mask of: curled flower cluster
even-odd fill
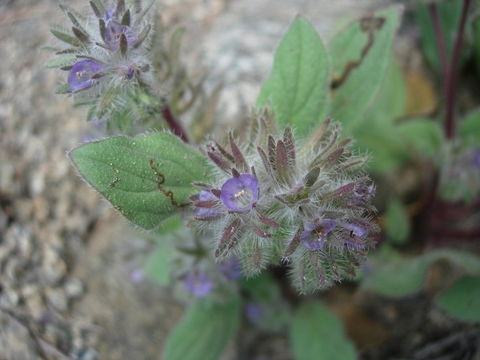
[[[292,282],[301,292],[309,292],[329,286],[335,281],[354,276],[357,269],[374,243],[374,237],[379,228],[371,221],[374,210],[370,202],[375,189],[371,181],[362,171],[367,159],[363,156],[356,156],[349,150],[350,139],[340,140],[340,125],[327,119],[312,136],[302,143],[295,141],[291,128],[286,128],[282,135],[276,130],[272,117],[267,111],[254,118],[250,137],[241,144],[230,133],[228,146],[223,146],[213,140],[206,145],[206,153],[216,167],[213,184],[194,184],[201,189],[193,198],[195,224],[204,231],[213,235],[216,258],[221,260],[233,257],[240,259],[243,272],[248,276],[259,272],[270,264],[286,262],[290,265]]]
[[[143,19],[149,8],[142,9],[141,2],[136,2],[132,9],[126,7],[124,0],[109,1],[95,0],[90,2],[92,12],[90,16],[83,16],[65,5],[61,6],[72,23],[71,31],[60,27],[52,27],[52,33],[65,44],[65,48],[59,49],[56,53],[60,58],[59,62],[64,70],[68,71],[66,92],[70,92],[82,97],[83,101],[94,98],[108,90],[113,93],[131,85],[137,85],[141,82],[148,81],[150,65],[149,54],[149,36],[151,26]],[[64,63],[60,60],[64,58]]]

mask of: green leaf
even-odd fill
[[[480,275],[480,257],[474,255],[469,253],[451,249],[446,249],[436,250],[414,257],[405,257],[387,246],[383,246],[378,253],[371,257],[371,266],[364,278],[362,284],[364,288],[387,296],[394,297],[404,296],[418,292],[422,287],[424,283],[427,271],[434,262],[442,260],[450,263],[463,269],[466,274],[476,275]]]
[[[477,73],[479,73],[480,71],[480,16],[476,16],[472,22],[472,28],[473,48]]]
[[[356,359],[355,350],[352,344],[345,336],[342,323],[323,305],[317,302],[310,301],[302,304],[295,313],[290,335],[291,344],[296,360],[352,360]]]
[[[296,129],[296,134],[302,136],[306,135],[324,119],[328,105],[328,91],[329,63],[326,49],[314,28],[306,19],[300,17],[295,19],[287,33],[282,40],[276,52],[272,72],[262,87],[257,103],[259,107],[270,104],[275,114],[276,120],[282,127],[291,126]]]
[[[452,316],[460,320],[470,322],[480,322],[480,277],[470,276],[466,276],[461,279],[437,299],[437,304],[448,313]]]
[[[149,238],[157,243],[153,252],[148,257],[144,266],[144,271],[148,278],[164,286],[168,285],[171,280],[172,264],[171,260],[175,249],[173,244],[175,240],[173,233],[182,227],[182,220],[181,216],[177,215],[164,220],[154,232],[147,233]]]
[[[407,209],[402,202],[396,199],[389,202],[386,214],[386,219],[385,230],[387,234],[389,240],[396,244],[403,244],[407,241],[410,230],[410,221]]]
[[[399,24],[402,9],[396,6],[376,13],[374,17],[363,19],[350,25],[336,36],[329,45],[332,54],[333,74],[332,86],[335,88],[332,97],[331,115],[333,119],[341,121],[347,134],[351,134],[354,128],[358,126],[366,111],[372,104],[383,83],[391,58],[391,50],[394,37]],[[352,68],[345,77],[348,68]]]
[[[161,285],[165,286],[169,284],[171,279],[171,256],[173,252],[173,247],[171,243],[170,238],[165,241],[158,241],[155,249],[153,253],[149,255],[144,268],[145,273],[147,277]]]
[[[223,304],[200,302],[188,308],[185,315],[169,335],[165,345],[162,359],[167,360],[218,360],[226,345],[235,334],[238,327],[240,318],[241,302],[239,298],[235,298],[227,303]]]
[[[163,220],[169,217],[188,203],[188,197],[196,191],[191,184],[196,181],[206,181],[208,168],[205,158],[196,151],[171,134],[163,133],[156,133],[133,138],[121,137],[115,137],[104,140],[83,145],[73,150],[70,154],[72,160],[82,176],[96,189],[118,210],[129,220],[142,228],[149,229],[156,227]]]
[[[469,145],[480,145],[480,108],[477,108],[469,113],[461,123],[460,123],[458,128],[459,134],[464,140],[465,143]],[[479,40],[480,43],[480,37]]]
[[[70,92],[70,86],[67,82],[67,84],[63,84],[58,87],[55,91],[55,94],[66,94]]]
[[[371,154],[370,171],[377,173],[384,173],[400,167],[408,160],[408,154],[404,143],[398,136],[398,131],[395,125],[396,118],[404,115],[406,108],[406,87],[402,71],[395,61],[391,61],[389,69],[381,90],[377,95],[374,104],[366,113],[362,122],[362,126],[356,128],[353,135],[356,140],[356,146],[363,152],[367,152]]]
[[[55,25],[54,24],[51,28],[51,33],[58,39],[71,45],[75,47],[77,47],[81,46],[81,42],[72,34],[67,30],[59,26]]]
[[[47,63],[47,68],[57,68],[74,65],[73,64],[79,59],[74,55],[68,55],[64,56],[59,56],[55,58]]]
[[[443,142],[443,134],[442,129],[438,122],[427,119],[412,119],[399,124],[398,129],[403,137],[402,139],[408,148],[414,148],[417,154],[434,159],[438,155]]]

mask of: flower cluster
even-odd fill
[[[82,102],[92,101],[105,93],[111,98],[145,82],[150,81],[149,37],[151,25],[146,22],[145,18],[148,8],[142,9],[141,2],[136,2],[132,8],[127,8],[124,0],[109,1],[95,0],[90,2],[92,12],[90,16],[83,16],[65,5],[60,5],[72,23],[71,31],[58,26],[52,27],[52,32],[65,46],[55,51],[59,58],[55,61],[64,70],[68,71],[67,83],[63,90],[79,97]]]
[[[256,274],[269,265],[282,261],[290,264],[293,283],[302,293],[329,286],[334,282],[346,277],[352,277],[373,244],[377,227],[371,220],[374,209],[369,202],[375,190],[371,180],[361,172],[368,158],[355,155],[349,150],[350,139],[340,140],[340,125],[327,119],[312,136],[301,144],[295,141],[292,129],[286,128],[281,136],[276,129],[271,115],[267,111],[254,118],[250,137],[241,144],[229,133],[228,147],[211,140],[206,147],[206,152],[215,167],[213,184],[194,184],[201,189],[193,198],[195,224],[214,238],[215,255],[217,259],[239,258],[245,275]]]

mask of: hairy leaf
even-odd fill
[[[459,134],[463,138],[465,143],[470,144],[480,145],[480,107],[468,113],[464,120],[459,124]]]
[[[397,297],[409,295],[418,292],[422,287],[424,283],[427,271],[431,264],[437,261],[443,260],[462,268],[466,274],[475,275],[480,275],[480,257],[474,255],[466,252],[450,249],[442,249],[436,250],[414,257],[404,257],[388,247],[384,246],[376,256],[372,258],[372,264],[365,271],[362,287],[390,297]]]
[[[427,119],[413,119],[404,122],[398,126],[399,133],[402,135],[404,143],[411,149],[412,147],[416,152],[416,154],[432,158],[436,157],[439,153],[443,140],[443,135],[441,127],[438,122]]]
[[[439,306],[452,316],[458,319],[469,322],[480,322],[480,277],[476,276],[465,276],[444,293],[436,300]]]
[[[353,360],[357,358],[352,344],[345,335],[342,324],[336,316],[330,312],[328,308],[320,303],[311,301],[303,304],[298,308],[294,316],[293,323],[290,334],[290,338],[292,347],[296,360]]]
[[[433,20],[428,10],[428,4],[419,4],[415,10],[415,19],[418,25],[422,49],[427,60],[436,70],[440,71],[440,63]],[[445,45],[445,49],[447,53],[447,58],[450,58],[453,49],[459,23],[461,11],[463,5],[463,1],[437,1],[436,4],[444,36]]]
[[[218,360],[226,345],[236,332],[238,327],[240,318],[241,302],[239,298],[235,298],[224,304],[200,302],[188,308],[185,315],[169,335],[164,348],[163,357],[164,360]]]
[[[328,93],[329,61],[325,47],[314,28],[306,19],[298,17],[293,23],[281,42],[276,52],[272,72],[262,87],[257,103],[261,107],[270,104],[274,112],[276,121],[283,127],[288,126],[293,127],[298,135],[305,136],[324,119],[328,106]]]
[[[402,8],[396,7],[377,12],[372,16],[367,17],[350,25],[336,36],[329,45],[332,54],[333,74],[331,85],[333,90],[331,114],[332,118],[342,122],[347,136],[357,126],[368,108],[372,103],[381,87],[390,62],[392,45],[395,33],[398,27]]]
[[[410,220],[408,214],[407,209],[399,200],[395,199],[389,202],[386,214],[386,220],[385,229],[389,240],[397,244],[402,244],[407,241],[410,230]]]
[[[207,168],[206,161],[200,154],[171,134],[163,133],[156,133],[133,138],[121,137],[115,137],[100,141],[88,143],[73,150],[70,155],[73,162],[85,180],[95,188],[118,210],[128,219],[142,228],[149,229],[156,227],[161,221],[172,215],[187,204],[189,196],[193,194],[195,190],[191,183],[197,181],[201,182],[207,180]]]

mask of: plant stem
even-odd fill
[[[455,135],[455,116],[454,112],[455,108],[456,93],[458,73],[458,67],[463,41],[466,22],[469,9],[472,1],[470,0],[463,0],[463,5],[460,22],[451,59],[449,68],[446,74],[445,84],[446,96],[446,111],[445,134],[448,139],[452,139]]]
[[[175,117],[167,103],[163,103],[161,106],[161,113],[164,119],[168,125],[175,135],[176,135],[185,142],[188,143],[188,138],[186,133],[182,126],[176,117]]]
[[[431,3],[428,7],[433,23],[434,27],[435,37],[439,58],[441,65],[441,69],[443,77],[445,80],[448,69],[448,56],[445,43],[445,38],[440,18],[438,11],[438,7],[436,3]]]

